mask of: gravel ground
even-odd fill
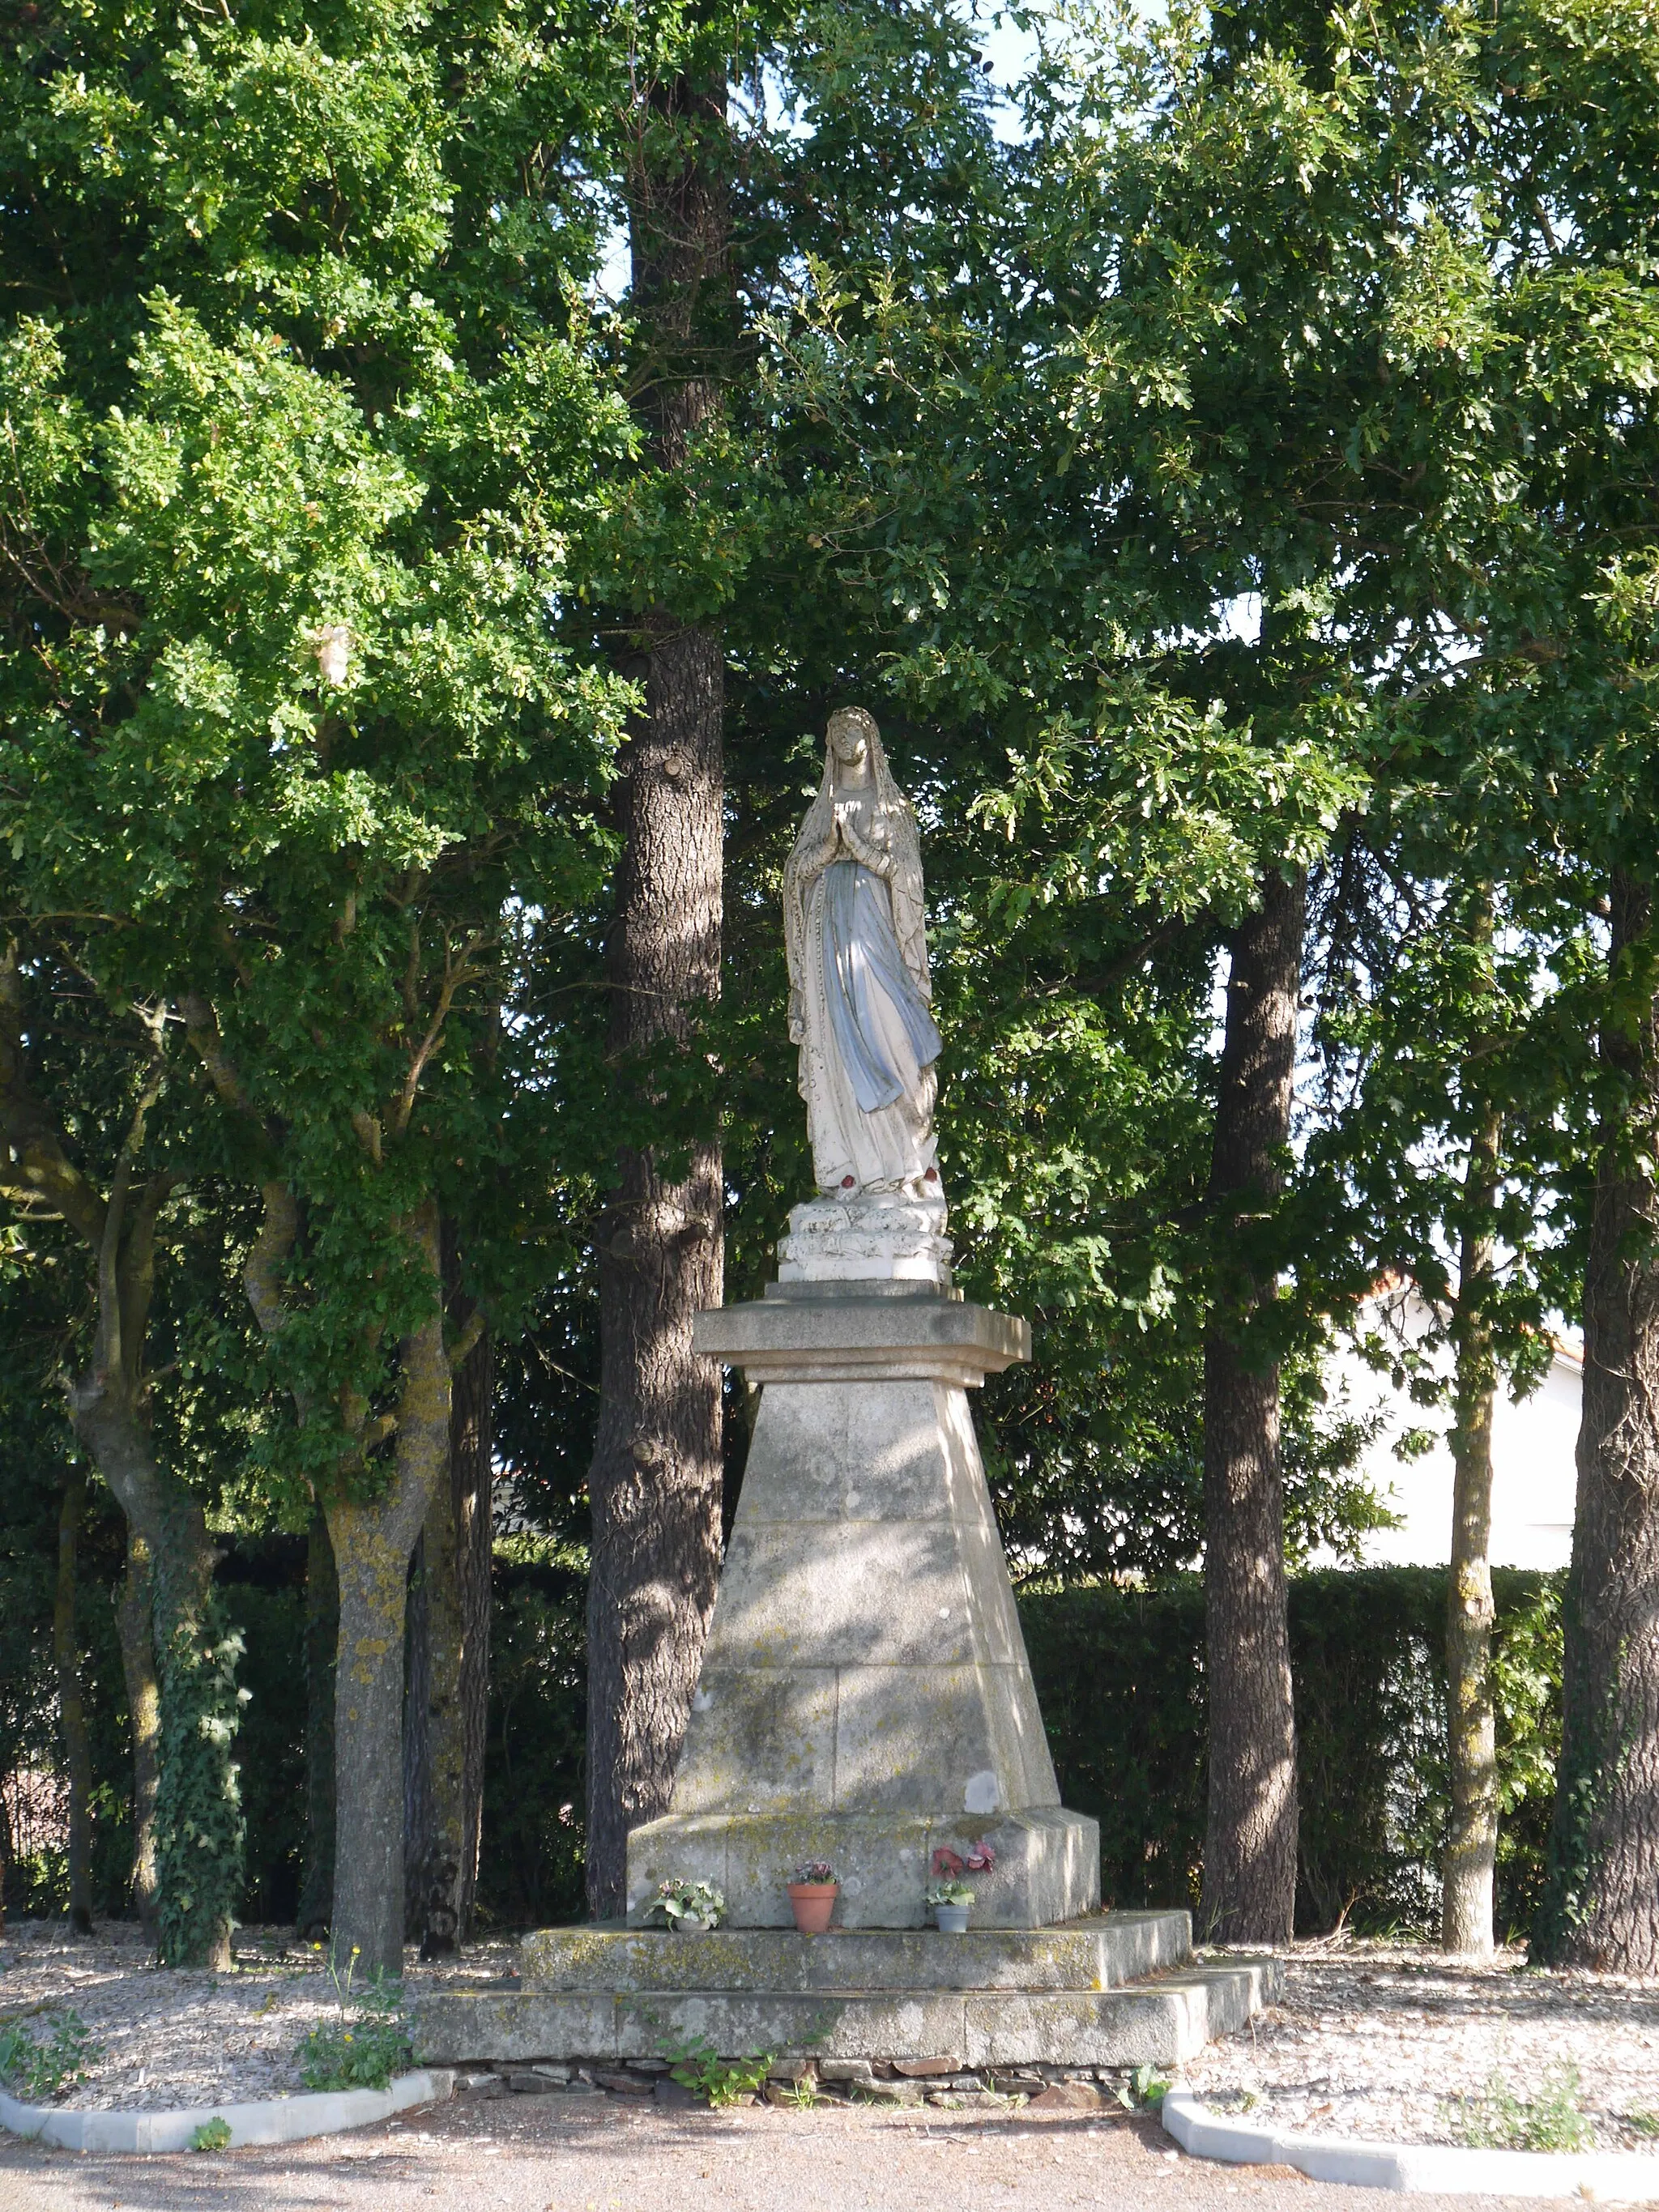
[[[1283,2002],[1261,2013],[1248,2032],[1212,2046],[1182,2070],[1188,2083],[1212,2106],[1280,2129],[1405,2142],[1452,2143],[1468,2141],[1505,2097],[1522,2106],[1552,2098],[1577,2071],[1575,2102],[1594,2130],[1594,2148],[1655,2153],[1655,2194],[1659,2197],[1659,1981],[1528,1970],[1520,1951],[1501,1951],[1490,1964],[1451,1959],[1425,1948],[1355,1941],[1298,1943],[1285,1957]],[[1571,2148],[1570,2143],[1516,2141],[1516,2148]]]
[[[1400,2212],[1401,2198],[1384,2192],[1312,2183],[1286,2167],[1227,2168],[1182,2156],[1152,2121],[1030,2112],[995,2118],[829,2106],[808,2112],[665,2112],[629,2100],[462,2096],[397,2125],[276,2148],[143,2158],[57,2153],[0,2138],[0,2212],[981,2212],[1006,2207],[1042,2212]],[[1476,2212],[1505,2200],[1416,2197],[1411,2212]]]
[[[276,2097],[304,2091],[295,2054],[301,2038],[318,2022],[339,2016],[337,1999],[319,1949],[294,1941],[291,1929],[239,1929],[232,1972],[164,1972],[149,1965],[147,1942],[137,1925],[100,1922],[90,1939],[70,1935],[65,1923],[11,1920],[0,1937],[0,2029],[21,2015],[37,2038],[70,2009],[83,2021],[100,2051],[88,2061],[88,2081],[67,2087],[54,2101],[62,2106],[143,2110]],[[516,1964],[516,1942],[475,1946],[451,1968],[421,1967],[411,1952],[405,1978],[413,1988],[447,1971],[487,1978]]]
[[[1528,1972],[1516,1953],[1480,1966],[1420,1948],[1352,1941],[1298,1944],[1285,1960],[1285,1996],[1243,2034],[1212,2046],[1182,2071],[1212,2106],[1285,2129],[1402,2142],[1469,2141],[1470,2118],[1490,2114],[1496,2088],[1512,2100],[1509,2127],[1526,2124],[1526,2106],[1559,2088],[1565,2068],[1577,2070],[1576,2100],[1599,2147],[1651,2152],[1659,2197],[1659,1983]],[[151,2109],[269,2097],[302,2091],[295,2051],[305,2033],[338,2011],[321,1953],[281,1929],[240,1929],[232,1972],[167,1973],[150,1966],[141,1932],[123,1923],[102,1923],[93,1939],[73,1938],[62,1923],[13,1923],[0,1941],[0,2027],[18,2015],[46,2027],[72,2008],[98,2046],[85,2082],[67,2087],[56,2101],[70,2106]],[[489,2123],[497,2133],[566,2124],[548,2114],[585,2104],[635,2127],[653,2081],[611,2078],[598,2068],[599,2084],[617,2094],[554,2094],[555,2083],[502,2069],[515,2089],[535,2088],[535,2097],[507,2094],[507,2081],[481,2075],[443,2126]],[[875,2082],[857,2095],[927,2095],[925,2124],[936,2130],[1008,2124],[1007,2105],[961,2080]],[[474,1981],[513,1971],[515,1943],[480,1944],[446,1966],[405,1966],[411,1988],[455,1974]],[[1112,2083],[1054,2091],[1095,2112],[1069,2122],[1089,2142],[1120,2129]],[[995,2076],[985,2082],[1026,2097],[1042,2091],[1042,2081]],[[760,2109],[729,2116],[730,2126],[773,2125],[776,2116]],[[822,2112],[789,2118],[839,2126]],[[856,2108],[846,2125],[862,2126],[872,2115]],[[1059,2115],[1031,2113],[1031,2123],[1054,2124]],[[1534,2147],[1571,2147],[1552,2138]]]

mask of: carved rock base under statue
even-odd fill
[[[724,1891],[733,1928],[789,1926],[786,1881],[802,1859],[829,1857],[842,1880],[837,1923],[850,1929],[922,1927],[932,1852],[992,1845],[995,1869],[970,1875],[976,1927],[1034,1928],[1077,1917],[1099,1904],[1098,1826],[1061,1806],[965,1392],[1029,1352],[1027,1324],[943,1296],[792,1296],[699,1316],[694,1343],[765,1383],[692,1715],[667,1816],[634,1831],[628,1847],[628,1916],[641,1920],[663,1879],[709,1880]]]
[[[779,1284],[768,1288],[796,1297],[802,1284],[835,1283],[861,1285],[865,1295],[879,1294],[876,1286],[884,1282],[909,1284],[938,1295],[950,1285],[952,1245],[945,1234],[947,1210],[943,1198],[906,1198],[895,1194],[863,1193],[841,1198],[823,1196],[791,1209],[789,1234],[779,1243]]]

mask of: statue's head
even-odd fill
[[[868,758],[879,733],[872,716],[865,709],[854,707],[837,709],[830,715],[827,730],[827,742],[833,760],[846,767],[860,767]]]

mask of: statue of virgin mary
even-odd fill
[[[920,842],[914,811],[892,778],[873,717],[857,708],[840,709],[829,720],[823,779],[784,871],[785,930],[790,988],[789,1036],[799,1047],[799,1090],[806,1103],[816,1182],[826,1198],[883,1194],[896,1200],[942,1198],[933,1125],[940,1038],[932,1015]]]

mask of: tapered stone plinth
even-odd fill
[[[736,1519],[669,1813],[629,1838],[628,1916],[641,1921],[665,1878],[708,1879],[723,1890],[733,1928],[789,1925],[786,1880],[802,1859],[828,1857],[841,1877],[838,1923],[848,1929],[923,1926],[932,1853],[992,1846],[994,1869],[971,1875],[977,1927],[1030,1929],[1077,1917],[1099,1903],[1097,1824],[1061,1807],[965,1391],[1030,1352],[1026,1323],[942,1295],[872,1295],[791,1283],[788,1296],[699,1316],[694,1343],[764,1383]]]

